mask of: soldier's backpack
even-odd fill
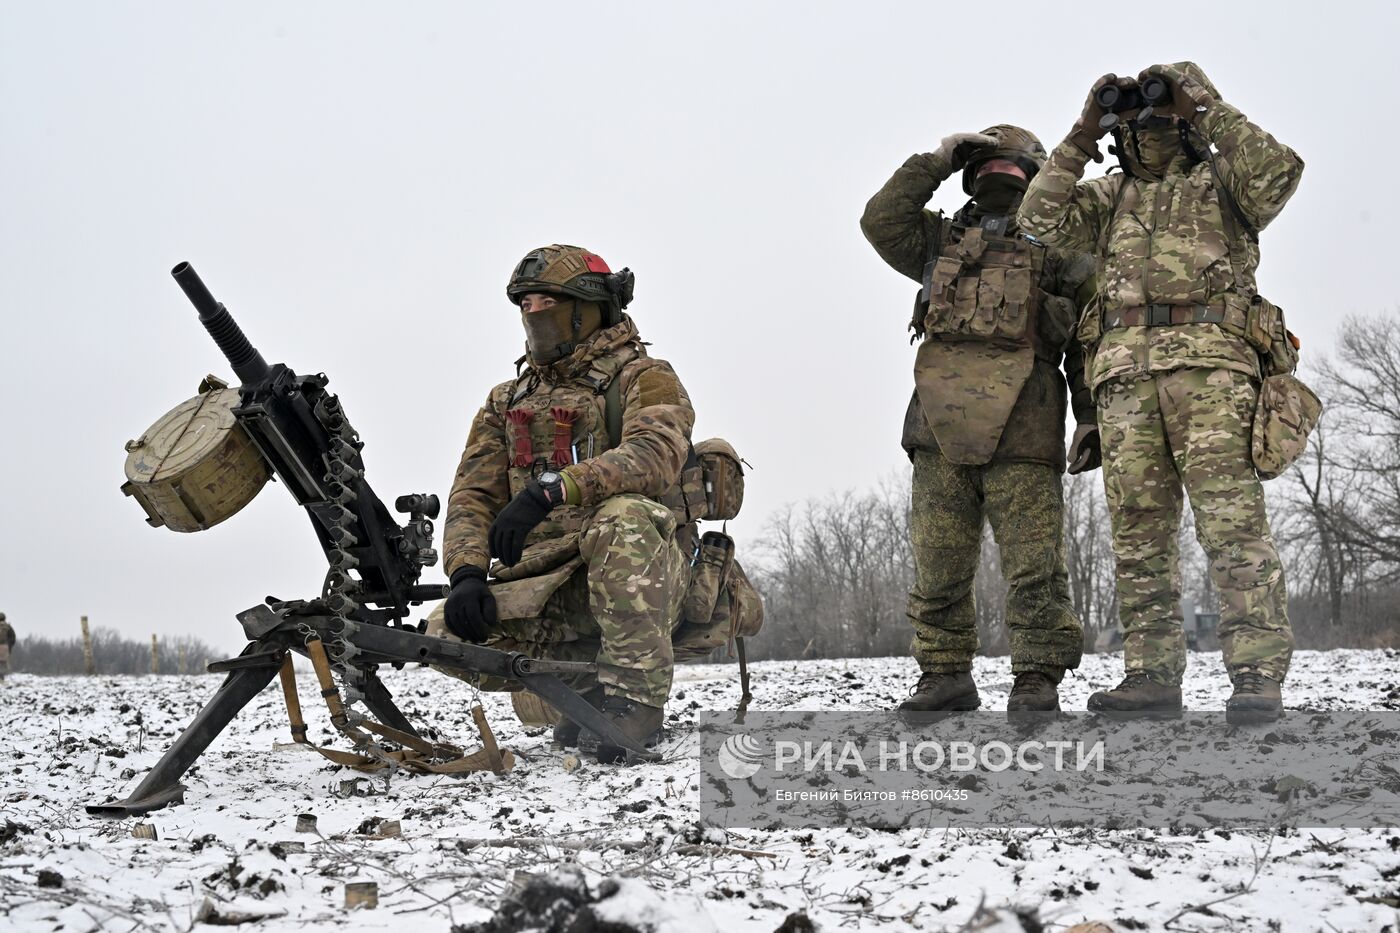
[[[732,656],[738,656],[741,683],[740,718],[752,700],[744,639],[756,635],[763,625],[764,614],[761,597],[735,556],[734,540],[722,529],[703,532],[691,560],[691,577],[683,603],[682,620],[672,639],[676,661],[696,660],[727,644]],[[743,503],[745,462],[729,442],[718,437],[694,443],[687,470],[698,474],[704,497],[696,519],[725,522],[739,515]],[[605,393],[605,416],[613,448],[621,444],[621,408],[619,382],[614,379]]]

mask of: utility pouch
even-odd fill
[[[1322,409],[1320,399],[1292,373],[1269,375],[1262,381],[1252,430],[1251,445],[1252,460],[1260,478],[1266,480],[1278,477],[1306,451],[1309,435],[1318,422]]]
[[[761,630],[764,619],[764,611],[760,594],[750,581],[738,561],[734,560],[731,564],[724,591],[728,599],[729,629],[733,637],[741,640],[756,635]]]
[[[1259,295],[1255,295],[1249,305],[1247,338],[1260,355],[1261,368],[1265,377],[1289,374],[1296,371],[1299,345],[1293,334],[1287,330],[1283,310]]]
[[[697,626],[709,626],[734,553],[734,540],[722,532],[710,531],[702,535],[682,609],[682,618],[685,623]]]
[[[694,449],[703,475],[705,506],[705,511],[700,517],[706,520],[725,521],[736,517],[741,510],[744,494],[744,462],[730,443],[722,438],[711,438],[696,444]]]

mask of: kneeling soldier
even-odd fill
[[[516,377],[494,388],[473,422],[450,494],[444,533],[445,568],[452,586],[441,616],[430,619],[429,632],[549,659],[596,662],[597,675],[574,675],[572,684],[628,736],[645,743],[659,734],[673,673],[672,633],[678,624],[695,539],[681,478],[692,480],[690,436],[695,417],[688,396],[668,363],[648,356],[631,318],[624,313],[633,293],[631,272],[614,273],[600,257],[579,247],[552,245],[527,254],[506,287],[509,300],[520,310],[528,343]],[[596,747],[600,760],[618,760],[624,752],[564,719],[554,730],[560,744]]]

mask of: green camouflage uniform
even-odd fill
[[[902,443],[913,461],[912,540],[916,577],[907,612],[914,628],[912,652],[925,673],[970,671],[977,644],[973,583],[979,561],[984,518],[990,521],[1010,588],[1007,609],[1013,672],[1040,671],[1058,681],[1065,669],[1079,666],[1083,632],[1069,596],[1062,544],[1064,433],[1068,377],[1076,420],[1093,423],[1093,406],[1084,384],[1082,357],[1072,337],[1078,289],[1093,273],[1089,257],[1030,246],[1029,252],[1042,252],[1038,283],[1019,257],[1011,268],[977,272],[981,238],[967,255],[953,256],[953,221],[923,207],[953,169],[948,159],[934,152],[910,158],[867,204],[861,223],[864,234],[882,258],[897,271],[919,282],[935,242],[943,244],[927,321],[915,322],[916,330],[927,331],[916,360],[916,390],[908,407]],[[1024,293],[1034,284],[1045,293],[1037,309],[1028,301],[1036,339],[1028,346],[992,339],[946,339],[933,320],[941,314],[956,318],[973,331],[989,321],[1003,322],[1018,280]],[[981,215],[974,211],[961,218],[976,228]]]
[[[687,394],[668,363],[647,356],[629,316],[620,323],[593,334],[568,357],[546,366],[526,365],[519,377],[495,387],[475,419],[450,494],[444,534],[445,569],[448,576],[466,564],[489,567],[487,532],[495,516],[546,463],[571,476],[580,491],[582,503],[556,507],[530,534],[522,561],[511,568],[494,567],[492,588],[500,620],[486,644],[550,659],[597,661],[597,680],[614,692],[650,706],[663,707],[670,690],[674,662],[671,635],[679,623],[694,536],[678,486],[689,455],[694,414]],[[611,447],[606,419],[605,389],[616,379],[621,412],[621,444]],[[439,607],[429,617],[429,634],[450,638]],[[584,691],[595,683],[577,676],[572,686]],[[486,689],[505,689],[504,683],[482,682]]]
[[[1139,177],[1114,174],[1081,182],[1088,156],[1069,140],[1060,144],[1027,190],[1018,214],[1022,227],[1053,246],[1096,251],[1101,263],[1098,294],[1079,324],[1101,427],[1106,489],[1118,562],[1117,585],[1128,672],[1145,672],[1160,683],[1179,685],[1185,664],[1176,544],[1184,487],[1194,507],[1198,539],[1210,559],[1212,579],[1222,596],[1220,636],[1227,669],[1253,668],[1279,682],[1287,672],[1293,641],[1287,618],[1284,573],[1269,530],[1261,485],[1250,458],[1250,437],[1260,374],[1259,350],[1247,340],[1259,253],[1219,196],[1211,165],[1189,161],[1172,129],[1139,132],[1140,145],[1129,150]],[[1219,176],[1254,229],[1263,229],[1294,193],[1304,164],[1294,153],[1221,100],[1193,63],[1177,64],[1217,97],[1195,125],[1216,150]],[[1182,322],[1193,316],[1223,318],[1216,322]]]

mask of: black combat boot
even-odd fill
[[[1267,723],[1279,719],[1283,713],[1280,683],[1251,668],[1242,668],[1231,673],[1234,689],[1226,705],[1226,719],[1229,724],[1240,725]]]
[[[553,727],[553,742],[562,748],[570,748],[579,744],[581,726],[576,722],[565,716]],[[602,685],[598,685],[580,695],[595,708],[601,707],[604,695]]]
[[[977,710],[980,706],[980,698],[975,684],[969,672],[943,673],[927,672],[922,674],[917,684],[910,692],[910,697],[899,705],[898,711],[902,713],[915,713]]]
[[[1057,689],[1057,683],[1051,676],[1039,671],[1025,671],[1017,674],[1007,704],[1008,715],[1058,711],[1060,707]]]
[[[1152,680],[1146,672],[1134,671],[1128,673],[1119,685],[1111,690],[1095,692],[1088,698],[1087,707],[1089,711],[1128,716],[1144,716],[1150,718],[1178,718],[1183,710],[1180,686],[1165,685]]]
[[[664,718],[664,709],[646,705],[621,695],[607,694],[603,700],[602,710],[606,718],[627,736],[643,747],[650,747],[659,740]],[[626,757],[627,749],[588,732],[580,738],[580,747],[590,744],[588,736],[596,743],[597,758],[600,763],[618,762]]]

